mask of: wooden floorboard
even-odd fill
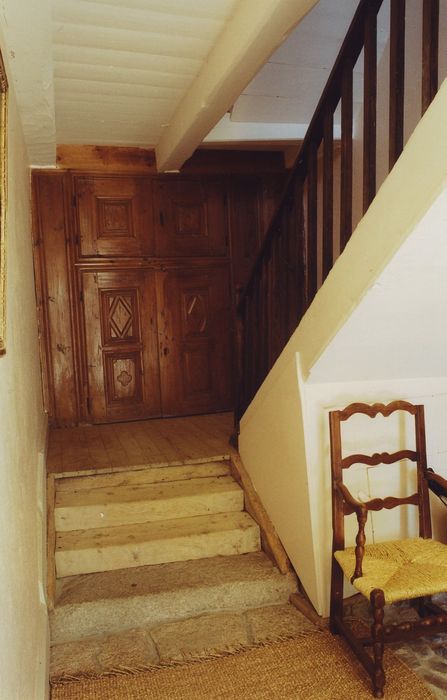
[[[57,476],[71,476],[93,474],[104,471],[120,471],[150,466],[178,465],[217,459],[228,459],[231,449],[228,441],[233,427],[233,417],[231,413],[108,424],[70,428],[51,429],[50,433],[47,468],[48,472]]]

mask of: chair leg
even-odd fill
[[[374,621],[371,628],[371,634],[373,641],[374,669],[372,678],[374,690],[374,697],[379,698],[383,698],[384,694],[385,676],[383,665],[384,639],[383,621],[385,600],[383,591],[380,589],[374,589],[370,595],[370,600],[372,608],[373,616]]]
[[[338,634],[339,630],[335,621],[337,617],[342,620],[343,614],[343,584],[344,576],[343,571],[335,558],[332,561],[331,584],[330,617],[330,622],[329,626],[331,634]]]

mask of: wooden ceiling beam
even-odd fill
[[[156,148],[157,167],[159,171],[178,170],[200,144],[209,132],[232,105],[265,62],[291,31],[315,4],[318,0],[241,0],[233,16],[228,22],[192,85],[178,106],[170,122],[165,127]]]

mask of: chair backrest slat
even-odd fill
[[[343,469],[348,468],[354,464],[361,463],[371,466],[376,466],[379,464],[391,464],[406,459],[416,462],[418,458],[417,452],[413,450],[402,450],[392,453],[385,452],[379,453],[374,453],[373,455],[357,454],[353,454],[341,459],[341,465]]]

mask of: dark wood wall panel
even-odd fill
[[[75,227],[76,240],[82,257],[101,256],[123,257],[130,256],[148,256],[154,254],[154,247],[151,182],[145,177],[81,176],[74,178],[74,203],[76,208]]]
[[[284,173],[245,175],[191,175],[167,176],[106,172],[41,171],[34,175],[36,278],[41,325],[42,365],[46,389],[46,403],[53,425],[73,425],[82,422],[104,422],[228,410],[233,406],[234,287],[245,285],[261,243],[264,228],[275,207],[284,179]]]
[[[71,308],[72,291],[70,279],[71,255],[66,193],[67,175],[61,172],[53,173],[34,173],[33,179],[34,193],[34,231],[35,263],[38,311],[39,315],[42,365],[46,408],[52,418],[57,417],[57,422],[61,425],[68,425],[78,422],[78,395],[76,379],[76,355]]]

